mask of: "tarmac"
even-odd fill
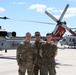
[[[56,61],[56,70],[57,74],[55,75],[76,75],[76,49],[58,49],[58,54],[55,59]],[[16,60],[16,50],[8,50],[6,54],[5,51],[0,51],[0,75],[18,75],[18,66]],[[26,74],[24,75],[27,75],[27,71]]]

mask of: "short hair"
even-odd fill
[[[53,34],[51,33],[47,33],[46,36],[51,35]]]
[[[27,32],[26,35],[28,34],[32,35],[31,34],[30,32]]]
[[[36,30],[35,35],[38,34],[40,35],[40,33],[41,32],[37,31]]]

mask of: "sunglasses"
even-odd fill
[[[41,36],[38,34],[34,35],[37,36]]]

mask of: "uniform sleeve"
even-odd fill
[[[21,50],[21,45],[19,45],[17,49],[16,54],[17,63],[20,64],[22,64],[19,62],[21,62],[20,58]]]
[[[58,48],[55,44],[54,46],[54,58],[57,54],[57,50]]]
[[[42,58],[43,57],[42,53],[44,48],[44,42],[41,46],[39,53],[40,57]]]
[[[41,58],[43,57],[42,54],[42,50],[40,48],[39,54]]]

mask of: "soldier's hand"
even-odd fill
[[[18,66],[23,66],[20,64],[18,64]]]
[[[40,50],[39,54],[41,58],[43,58],[42,54],[42,50]]]
[[[32,66],[34,69],[35,65],[35,64],[33,64]]]

